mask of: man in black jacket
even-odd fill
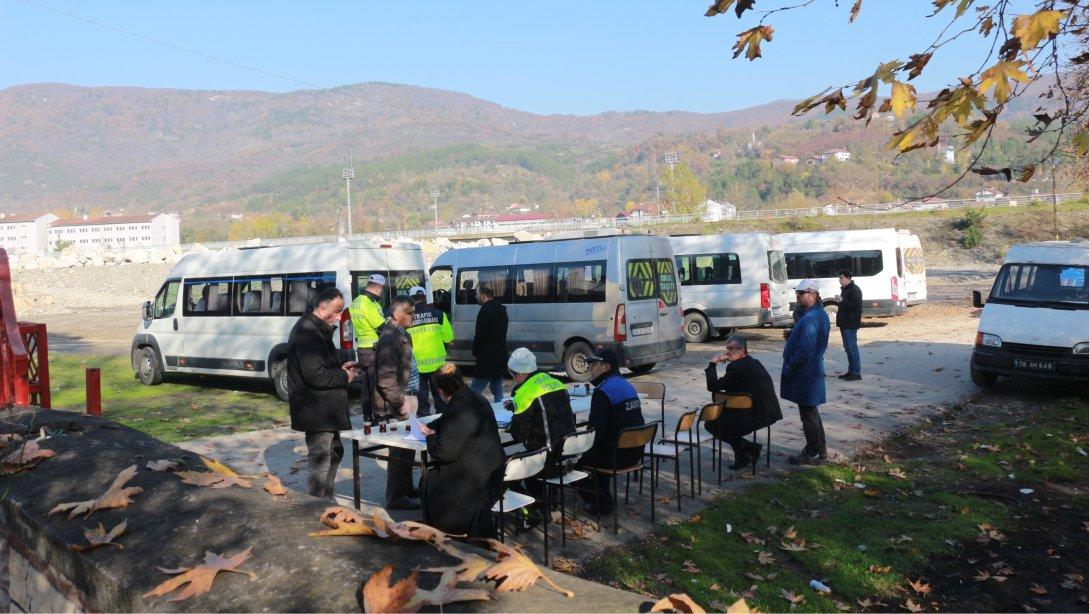
[[[508,366],[515,383],[512,393],[513,414],[510,426],[510,432],[513,439],[524,444],[526,450],[535,450],[546,447],[550,450],[546,467],[539,477],[557,477],[560,473],[559,461],[562,454],[562,441],[565,436],[575,431],[575,420],[566,386],[548,373],[538,370],[535,356],[529,349],[522,347],[511,353]]]
[[[289,409],[292,429],[304,432],[308,450],[308,493],[325,500],[333,498],[335,475],[344,454],[339,432],[350,429],[347,390],[348,384],[360,374],[355,362],[342,362],[332,340],[334,329],[344,308],[343,294],[334,287],[328,287],[318,294],[316,304],[312,311],[300,317],[290,332],[288,343],[287,373],[289,385]]]
[[[375,391],[373,399],[373,409],[376,417],[380,419],[400,420],[417,411],[417,391],[419,384],[419,376],[413,355],[411,338],[405,329],[412,324],[415,308],[414,303],[406,297],[396,297],[390,304],[391,314],[375,347]],[[408,449],[390,447],[387,468],[386,505],[391,509],[420,509],[420,503],[412,483],[412,471],[415,452]]]
[[[842,291],[836,298],[838,305],[836,324],[840,331],[843,344],[848,360],[848,371],[838,377],[846,381],[854,381],[861,380],[860,355],[858,347],[857,335],[861,324],[861,317],[863,296],[861,290],[853,281],[852,271],[845,269],[839,273],[839,281]]]
[[[707,389],[711,392],[724,392],[732,394],[749,394],[753,401],[753,411],[732,410],[724,411],[718,419],[707,423],[706,428],[712,435],[729,444],[733,450],[735,462],[730,466],[730,470],[739,470],[758,461],[762,448],[762,444],[746,441],[745,436],[780,420],[783,416],[772,378],[762,363],[748,354],[746,339],[739,335],[731,335],[726,341],[726,351],[713,357],[705,370]],[[728,362],[724,375],[718,378],[717,365],[723,362]]]
[[[470,388],[480,395],[486,386],[490,389],[494,402],[501,402],[503,398],[503,380],[508,357],[506,346],[508,323],[508,315],[504,305],[495,299],[495,289],[489,285],[480,285],[476,294],[481,306],[477,317],[472,352],[476,360]]]
[[[617,468],[630,466],[639,461],[641,451],[637,449],[626,449],[617,451],[614,465],[614,450],[619,433],[624,428],[643,425],[644,421],[641,411],[641,403],[636,390],[619,372],[620,358],[614,350],[602,349],[588,359],[595,388],[592,396],[588,424],[595,432],[594,445],[580,460],[580,464],[590,467]],[[615,503],[612,499],[609,475],[598,473],[588,479],[597,479],[597,500],[600,510],[593,510],[595,490],[587,485],[580,485],[579,492],[586,504],[588,513],[610,514]]]

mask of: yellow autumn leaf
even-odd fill
[[[1083,156],[1089,154],[1089,132],[1083,130],[1075,134],[1072,138],[1072,143],[1078,155]]]
[[[1065,15],[1064,11],[1050,10],[1042,10],[1029,15],[1022,15],[1015,18],[1013,26],[1013,35],[1020,39],[1022,51],[1026,53],[1036,48],[1042,40],[1048,39],[1059,32],[1060,22]]]
[[[890,99],[890,103],[891,109],[897,118],[903,118],[904,112],[909,109],[914,110],[916,103],[916,91],[914,86],[897,81],[892,83],[892,91]]]
[[[733,58],[737,58],[740,54],[744,52],[747,59],[752,60],[761,57],[760,44],[764,41],[771,41],[773,36],[774,29],[770,26],[765,25],[761,25],[745,31],[738,34],[734,49]]]
[[[984,95],[993,88],[993,96],[996,102],[1002,103],[1007,100],[1011,92],[1010,80],[1022,83],[1029,83],[1030,77],[1020,68],[1025,65],[1025,61],[1002,61],[982,72],[978,91]]]

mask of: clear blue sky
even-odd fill
[[[500,2],[443,1],[343,2],[224,1],[210,2],[32,0],[115,27],[325,87],[369,81],[394,82],[460,91],[514,108],[540,113],[590,114],[610,110],[683,110],[711,112],[741,108],[781,98],[801,98],[859,77],[883,61],[920,51],[945,23],[941,19],[922,19],[932,8],[930,0],[867,0],[857,23],[846,23],[851,0],[820,0],[811,8],[772,16],[776,40],[765,44],[764,57],[753,62],[730,58],[735,33],[754,24],[752,17],[740,22],[731,14],[704,18],[709,0]],[[129,85],[153,87],[290,91],[303,86],[198,57],[109,30],[17,0],[0,0],[0,88],[26,83],[60,82],[84,85]],[[934,76],[916,79],[920,91],[940,89],[949,77],[976,69],[984,51],[978,37],[970,35],[927,68]],[[756,6],[769,9],[782,3],[762,0]]]

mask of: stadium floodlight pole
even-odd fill
[[[675,213],[676,204],[675,203],[675,189],[674,166],[678,161],[678,154],[675,152],[667,152],[664,156],[664,162],[670,166],[670,177],[671,183],[670,187],[671,197],[671,213]]]
[[[347,237],[350,238],[352,234],[352,218],[351,195],[351,180],[355,178],[355,168],[350,167],[343,170],[342,177],[346,182],[347,202]]]
[[[433,200],[433,204],[432,207],[434,211],[434,228],[437,233],[439,226],[438,212],[437,205],[437,200],[440,195],[440,191],[437,189],[433,189],[430,191],[430,195]]]
[[[1057,158],[1053,157],[1051,161],[1052,199],[1053,205],[1053,228],[1054,240],[1059,240],[1059,235],[1057,223],[1057,206],[1056,183],[1056,178],[1055,174],[1056,172]]]

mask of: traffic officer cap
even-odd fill
[[[368,284],[376,284],[384,286],[386,285],[386,279],[383,275],[379,274],[371,274],[367,280]]]

